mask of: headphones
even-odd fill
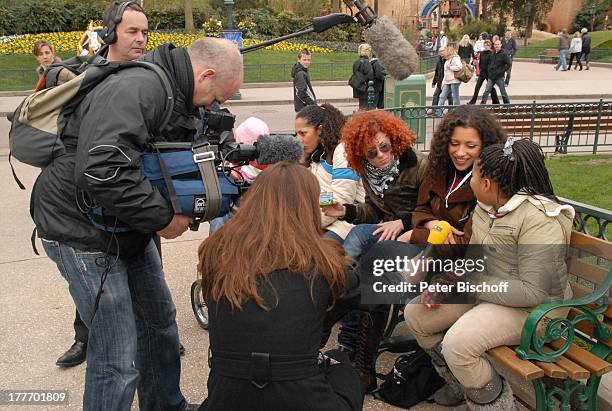
[[[123,15],[126,9],[131,5],[135,6],[140,11],[144,13],[144,11],[139,4],[133,1],[127,1],[123,2],[114,2],[113,4],[116,10],[114,16],[108,21],[106,26],[103,31],[102,40],[107,44],[111,44],[116,43],[117,39],[116,27],[122,20]]]

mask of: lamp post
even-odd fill
[[[594,28],[594,17],[596,13],[596,5],[594,4],[590,6],[591,22],[591,33],[593,32]]]
[[[234,1],[232,0],[224,0],[224,4],[226,8],[227,24],[227,29],[229,30],[233,30],[233,9]]]
[[[528,44],[528,42],[529,26],[531,17],[532,9],[532,2],[531,0],[527,0],[525,6],[525,16],[526,22],[524,38],[524,44],[525,48]]]
[[[226,16],[227,20],[226,29],[221,31],[221,37],[231,41],[235,44],[238,49],[242,49],[243,45],[242,38],[242,32],[239,30],[233,30],[233,12],[234,0],[224,0],[224,4],[226,8]],[[241,94],[239,90],[229,99],[232,100],[241,100]]]

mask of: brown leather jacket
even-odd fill
[[[417,204],[412,215],[413,232],[411,236],[411,243],[418,244],[426,244],[429,233],[429,229],[425,228],[425,223],[434,220],[442,220],[446,221],[454,227],[466,233],[462,236],[457,236],[453,234],[457,244],[468,244],[470,239],[471,231],[471,219],[470,215],[476,204],[476,199],[467,180],[458,190],[451,194],[448,200],[448,209],[445,204],[445,198],[448,191],[448,184],[440,174],[435,180],[428,175],[426,175],[420,188]]]

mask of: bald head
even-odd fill
[[[186,48],[194,69],[205,69],[210,68],[215,69],[222,78],[242,76],[242,62],[239,51],[233,42],[228,40],[218,38],[204,37],[196,41]]]
[[[222,103],[231,97],[239,88],[242,82],[243,74],[243,66],[239,50],[233,43],[225,39],[213,38],[201,38],[190,45],[187,49],[194,72],[194,105],[200,107],[208,107],[215,101]]]

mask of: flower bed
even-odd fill
[[[5,42],[0,44],[0,55],[13,54],[31,54],[33,43],[38,40],[45,40],[50,41],[58,52],[75,51],[79,40],[84,33],[80,31],[75,31],[71,32],[62,32],[31,34],[20,36],[7,36]],[[148,49],[152,49],[163,43],[171,42],[178,46],[187,46],[202,36],[199,34],[192,35],[179,33],[149,32]],[[327,48],[305,43],[282,42],[265,48],[269,50],[292,52],[299,52],[302,48],[307,48],[313,53],[329,53],[333,50]],[[261,42],[260,40],[252,39],[246,39],[242,42],[245,47]]]

